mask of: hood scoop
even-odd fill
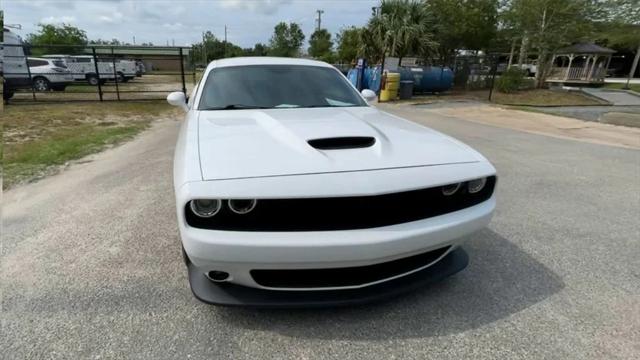
[[[369,147],[374,145],[376,141],[374,137],[332,137],[330,138],[325,138],[308,140],[308,144],[314,148],[321,150],[340,150],[345,149],[364,148]]]

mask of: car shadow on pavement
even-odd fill
[[[464,247],[470,255],[470,264],[465,270],[441,282],[426,287],[419,291],[380,303],[344,308],[292,310],[275,310],[211,307],[211,322],[223,321],[230,327],[278,333],[287,336],[298,338],[365,340],[384,340],[392,338],[415,338],[445,335],[462,332],[489,324],[519,312],[559,292],[565,285],[556,274],[508,240],[488,228],[471,237]]]

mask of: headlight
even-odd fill
[[[459,183],[454,183],[456,184],[451,184],[443,186],[442,187],[442,193],[446,196],[450,196],[454,194],[458,191],[461,186],[461,184]]]
[[[234,200],[229,200],[228,203],[230,210],[237,214],[246,214],[252,211],[256,206],[258,200],[252,199],[238,199]]]
[[[199,199],[190,201],[190,207],[194,214],[200,217],[204,218],[208,218],[213,216],[217,214],[220,210],[222,206],[222,201],[218,199]]]
[[[478,179],[472,180],[468,182],[468,190],[470,194],[472,194],[477,193],[483,189],[486,183],[486,178],[482,178]]]

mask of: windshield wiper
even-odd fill
[[[228,104],[228,105],[216,107],[210,107],[202,109],[203,110],[230,110],[249,109],[268,109],[271,107],[261,106],[248,105],[240,104]]]

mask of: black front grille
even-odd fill
[[[234,214],[226,206],[218,214],[211,218],[201,218],[192,213],[188,203],[185,207],[186,221],[191,227],[232,231],[324,231],[362,229],[394,225],[441,215],[476,205],[490,198],[494,189],[496,178],[493,176],[488,178],[485,186],[480,192],[473,194],[468,193],[466,183],[452,196],[444,196],[440,186],[432,188],[374,196],[321,198],[285,199],[260,199],[252,212],[242,215]]]
[[[366,266],[322,269],[266,270],[251,270],[250,272],[255,282],[262,286],[277,288],[314,288],[358,286],[374,282],[410,272],[432,263],[446,253],[450,246],[393,261]]]

